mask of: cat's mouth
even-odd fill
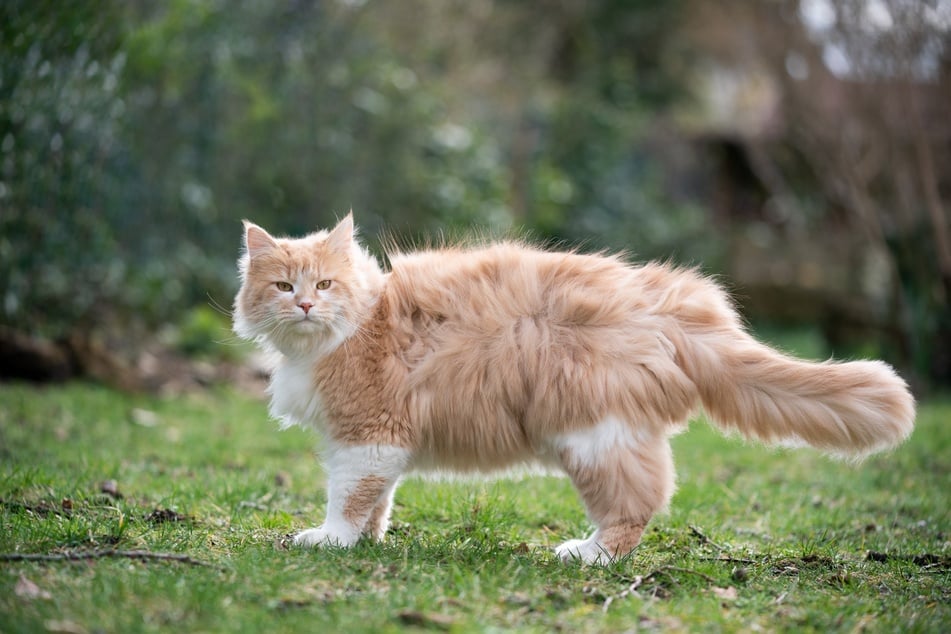
[[[323,322],[315,315],[308,314],[301,317],[294,321],[293,327],[306,330],[311,330],[321,326]]]

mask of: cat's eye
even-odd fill
[[[331,287],[332,281],[330,280],[323,280],[319,282],[318,282],[316,286],[317,290],[326,290]]]
[[[289,292],[293,290],[293,285],[287,282],[280,281],[282,282],[276,282],[276,285],[279,290],[283,292]]]

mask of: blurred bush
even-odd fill
[[[626,250],[638,259],[665,258],[731,274],[754,316],[787,318],[819,325],[836,354],[872,349],[939,382],[951,378],[951,250],[945,209],[948,189],[947,52],[941,6],[912,11],[904,0],[883,0],[893,26],[869,30],[860,2],[746,3],[741,0],[596,0],[582,3],[439,0],[298,0],[282,2],[202,0],[69,2],[8,0],[0,5],[0,326],[52,340],[106,332],[135,346],[132,333],[176,321],[186,350],[205,354],[202,338],[216,330],[199,305],[231,303],[242,217],[281,233],[300,234],[328,225],[352,208],[373,249],[380,234],[410,241],[435,234],[527,232],[541,241]],[[849,57],[880,62],[860,76],[833,73]]]
[[[201,305],[186,311],[178,323],[169,333],[168,338],[175,347],[187,356],[211,359],[239,359],[252,349],[252,345],[240,341],[232,334],[230,319],[218,311],[208,306]]]
[[[484,134],[448,120],[435,93],[361,29],[346,10],[328,3],[223,3],[182,1],[167,3],[4,3],[0,124],[2,163],[0,234],[2,323],[57,338],[73,331],[140,320],[155,323],[176,318],[184,308],[213,298],[227,306],[234,289],[241,217],[247,217],[281,232],[302,233],[327,225],[353,207],[370,236],[387,223],[415,230],[480,222],[507,224],[498,151]]]

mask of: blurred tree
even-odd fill
[[[553,47],[550,71],[559,85],[559,96],[539,134],[533,189],[536,193],[529,218],[542,233],[574,242],[596,236],[600,246],[632,250],[641,258],[661,257],[694,263],[702,260],[711,265],[716,254],[709,239],[706,212],[694,201],[676,195],[663,175],[665,157],[664,146],[670,131],[664,120],[673,105],[689,98],[682,69],[685,56],[680,40],[670,37],[681,27],[682,3],[602,1],[565,6]]]
[[[125,285],[126,261],[111,221],[120,216],[127,184],[123,168],[126,150],[120,134],[125,105],[117,87],[125,57],[121,50],[121,23],[117,6],[111,2],[67,4],[14,0],[0,6],[0,222],[0,287],[2,294],[0,321],[45,334],[62,335],[65,327],[86,325],[106,315],[105,305],[129,306]]]
[[[951,23],[936,21],[927,4],[888,0],[872,3],[851,0],[830,6],[836,15],[833,25],[810,26],[808,15],[802,16],[813,48],[811,54],[815,80],[787,78],[784,88],[789,100],[790,142],[813,167],[818,187],[833,204],[847,211],[847,221],[889,259],[889,287],[885,320],[892,337],[886,338],[886,353],[915,367],[923,375],[951,386],[951,199],[951,123],[947,111],[951,98]],[[810,83],[814,89],[819,82],[826,82],[826,95],[837,97],[835,105],[808,97]]]
[[[211,0],[64,2],[9,0],[0,7],[0,325],[55,339],[182,320],[183,310],[209,300],[230,304],[242,216],[280,232],[300,234],[329,224],[352,207],[371,240],[385,228],[397,236],[527,228],[536,238],[631,250],[638,258],[664,257],[737,273],[769,273],[786,305],[836,306],[826,312],[830,339],[859,329],[868,313],[887,354],[914,362],[923,374],[947,378],[949,341],[948,132],[948,27],[939,4],[900,0],[780,2],[607,0],[403,0],[399,2]],[[784,257],[798,263],[778,275]]]
[[[503,153],[508,184],[505,200],[514,224],[543,239],[631,250],[640,258],[673,256],[682,261],[711,263],[717,253],[703,209],[664,177],[664,153],[671,129],[663,124],[666,109],[688,96],[684,73],[686,54],[675,34],[683,18],[681,0],[659,3],[643,0],[593,0],[584,2],[487,0],[468,2],[436,0],[409,0],[399,3],[382,3],[371,19],[375,28],[425,81],[445,84],[449,115],[491,131]]]
[[[181,2],[148,13],[129,34],[129,89],[148,102],[136,142],[140,148],[165,153],[167,160],[155,162],[178,173],[159,175],[158,181],[186,189],[166,192],[167,199],[201,206],[209,219],[252,217],[279,230],[301,232],[325,225],[354,207],[363,224],[377,230],[384,218],[421,229],[438,216],[445,221],[466,222],[483,215],[497,202],[495,166],[479,158],[484,140],[474,131],[445,123],[439,94],[419,83],[416,76],[365,27],[364,9],[344,3],[300,2],[284,5],[250,2],[218,6],[207,3]],[[181,133],[169,138],[167,129],[176,127]]]
[[[727,133],[763,192],[758,213],[746,216],[743,231],[754,221],[761,250],[752,263],[766,273],[763,262],[784,252],[799,251],[800,274],[785,275],[785,299],[794,289],[825,288],[825,296],[811,295],[813,305],[829,307],[824,329],[832,346],[842,352],[880,354],[937,383],[951,385],[951,219],[948,194],[951,189],[951,121],[946,114],[951,98],[951,7],[946,3],[910,3],[903,0],[794,1],[758,4],[724,0],[694,3],[692,35],[717,80],[720,100],[736,99],[728,122],[744,122]],[[749,36],[740,41],[734,37],[738,28]],[[807,257],[808,243],[820,248]]]
[[[308,2],[275,5],[250,1],[226,4],[188,0],[165,3],[7,3],[3,5],[1,148],[4,160],[0,192],[4,211],[0,219],[0,282],[4,291],[0,323],[55,338],[136,322],[155,323],[176,317],[184,307],[207,300],[208,293],[226,305],[234,288],[240,217],[252,218],[278,231],[301,233],[329,224],[353,206],[372,235],[384,224],[414,228],[468,224],[485,217],[504,225],[501,171],[489,140],[476,130],[445,120],[437,91],[423,85],[361,22],[361,9],[338,3]]]

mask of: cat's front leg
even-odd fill
[[[325,455],[328,475],[328,499],[326,519],[321,526],[303,531],[295,536],[294,545],[310,547],[332,545],[344,547],[353,546],[367,527],[372,515],[383,505],[388,512],[390,497],[397,481],[409,462],[409,451],[392,445],[333,445]],[[372,531],[375,535],[386,518],[375,517]]]
[[[389,527],[390,520],[390,516],[392,509],[393,499],[397,483],[393,483],[389,490],[385,492],[373,509],[367,522],[363,530],[363,534],[377,541],[382,541]]]

